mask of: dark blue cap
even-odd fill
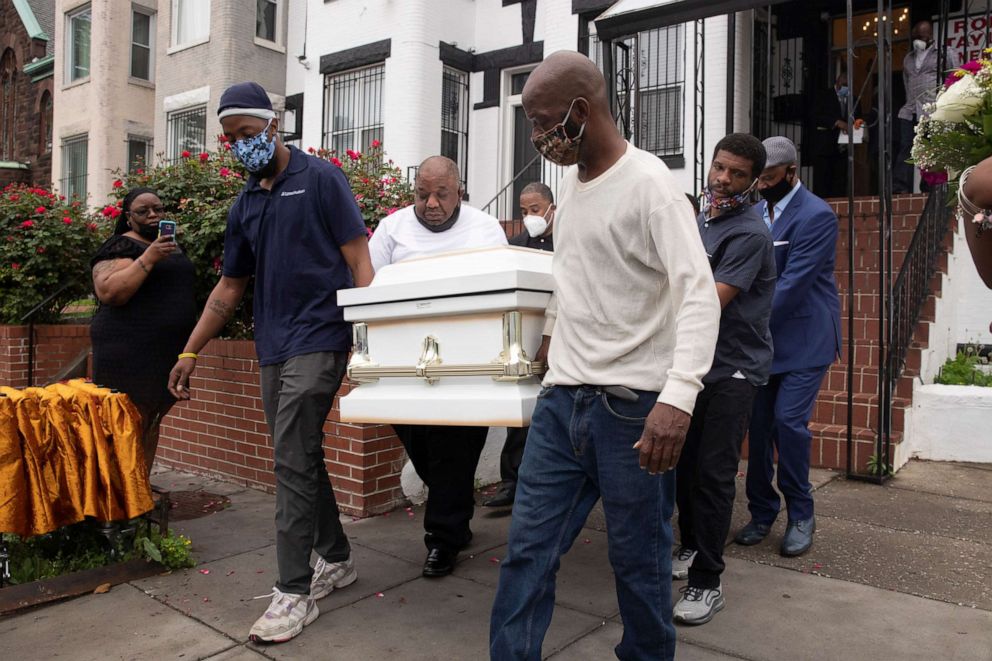
[[[222,94],[218,110],[219,119],[233,115],[247,115],[266,119],[270,119],[275,116],[270,99],[262,86],[254,82],[243,82],[231,86]]]

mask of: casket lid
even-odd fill
[[[414,258],[386,266],[378,271],[369,287],[338,290],[338,304],[343,307],[395,301],[413,300],[511,290],[528,290],[550,292],[554,290],[551,269],[552,253],[540,250],[510,246],[455,251]]]

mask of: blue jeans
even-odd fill
[[[638,401],[623,401],[592,386],[571,387],[553,386],[542,390],[533,417],[519,474],[507,555],[501,567],[499,583],[491,618],[490,653],[493,660],[540,660],[543,639],[551,620],[555,598],[555,581],[561,555],[569,550],[598,499],[602,497],[608,533],[609,557],[614,573],[624,634],[614,653],[622,660],[673,659],[676,639],[671,610],[671,525],[675,489],[674,471],[652,476],[638,466],[638,452],[632,448],[642,434],[644,420],[657,401],[657,392],[637,391]]]

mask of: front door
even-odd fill
[[[513,153],[512,160],[515,179],[512,188],[512,199],[508,201],[508,207],[505,211],[507,218],[520,219],[519,198],[524,187],[533,182],[542,180],[542,163],[531,140],[532,127],[521,104],[513,107]]]

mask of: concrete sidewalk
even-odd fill
[[[229,509],[174,525],[193,539],[199,567],[118,586],[104,595],[92,595],[0,619],[0,649],[8,659],[348,659],[487,659],[488,621],[509,524],[508,515],[477,508],[474,541],[453,576],[438,580],[423,579],[422,508],[416,507],[365,520],[345,519],[361,579],[320,601],[321,617],[291,643],[262,647],[245,643],[248,629],[265,605],[275,577],[272,495],[168,470],[154,475],[155,484],[177,491],[201,490],[230,497]],[[728,606],[709,624],[695,628],[679,627],[679,660],[765,659],[945,659],[992,660],[992,466],[912,463],[884,488],[848,481],[824,470],[816,474],[818,529],[815,546],[804,558],[786,559],[776,553],[784,522],[778,522],[767,542],[752,548],[729,546],[724,586]],[[610,659],[622,633],[601,512],[594,512],[559,572],[556,613],[545,643],[545,657],[563,661]],[[747,519],[742,493],[735,508],[734,530]]]

